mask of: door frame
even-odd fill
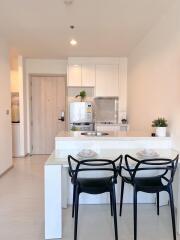
[[[68,108],[67,102],[67,75],[65,74],[38,74],[31,73],[33,74],[29,74],[28,81],[28,89],[29,87],[28,95],[29,95],[28,99],[28,103],[27,120],[27,132],[28,130],[27,136],[29,141],[27,141],[29,146],[28,145],[29,151],[29,155],[32,155],[33,150],[32,135],[32,77],[64,77],[65,85],[65,129],[67,129],[67,123],[68,125],[67,116],[68,116],[67,112]]]

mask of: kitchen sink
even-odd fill
[[[81,135],[88,136],[106,136],[110,134],[105,132],[104,132],[90,131],[88,132],[82,132]]]

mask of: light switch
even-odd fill
[[[9,109],[6,110],[6,115],[9,115]]]

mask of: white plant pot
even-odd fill
[[[166,135],[166,127],[156,127],[156,136],[159,137],[165,137]]]

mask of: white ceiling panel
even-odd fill
[[[68,56],[126,56],[158,20],[168,9],[173,4],[174,0],[73,0],[73,4],[66,6],[63,0],[0,0],[0,36],[5,37],[8,41],[11,47],[15,48],[22,54],[27,57],[40,58],[64,58]],[[78,45],[74,47],[70,46],[69,42],[72,37],[78,41]],[[75,29],[72,30],[68,27],[72,24],[75,25]]]

